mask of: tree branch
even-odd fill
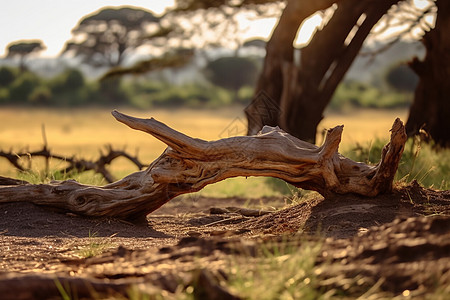
[[[89,216],[108,216],[131,219],[140,218],[155,210],[178,195],[198,191],[207,185],[232,177],[243,176],[267,176],[279,178],[298,187],[317,191],[326,197],[336,194],[354,193],[369,196],[391,191],[393,178],[401,156],[406,138],[403,123],[398,119],[394,122],[390,143],[385,147],[381,161],[376,167],[355,162],[337,153],[344,126],[338,126],[328,131],[323,145],[318,147],[291,136],[277,127],[266,127],[256,136],[239,136],[209,142],[187,136],[154,119],[137,119],[114,110],[113,115],[119,121],[134,129],[146,132],[161,140],[169,146],[146,170],[134,173],[116,182],[102,187],[83,185],[72,180],[47,184],[33,185],[10,181],[0,177],[0,202],[12,202],[23,201],[50,206]]]
[[[113,162],[112,161],[119,157],[123,157],[127,159],[137,166],[139,170],[143,169],[145,166],[140,162],[138,158],[120,150],[115,150],[110,146],[106,146],[107,153],[100,152],[100,156],[96,161],[92,161],[83,159],[78,159],[74,157],[65,157],[65,156],[52,153],[48,148],[45,142],[42,149],[37,151],[14,153],[12,151],[6,152],[0,150],[0,157],[3,157],[7,160],[17,169],[22,172],[30,171],[30,167],[28,168],[22,165],[19,161],[24,157],[29,159],[31,165],[31,159],[35,157],[42,157],[47,160],[46,167],[46,176],[48,173],[48,159],[56,159],[69,164],[68,166],[57,171],[61,174],[67,174],[74,171],[77,172],[94,171],[102,175],[109,184],[116,180],[112,174],[105,167]]]

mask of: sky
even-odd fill
[[[11,0],[0,3],[0,58],[5,55],[7,45],[11,42],[24,39],[39,39],[43,41],[47,48],[42,54],[45,56],[56,56],[63,48],[65,42],[71,38],[71,31],[82,17],[95,11],[105,6],[117,6],[126,5],[142,7],[159,14],[163,13],[166,7],[173,5],[174,0],[130,0],[126,1],[102,0]]]

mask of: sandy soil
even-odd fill
[[[0,299],[59,299],[62,291],[57,288],[58,282],[79,299],[97,297],[103,295],[127,296],[131,285],[150,294],[156,292],[168,295],[195,283],[194,295],[199,299],[240,299],[229,291],[224,284],[224,263],[231,256],[254,256],[259,245],[269,241],[298,244],[307,241],[319,241],[322,245],[316,264],[327,264],[319,274],[318,288],[325,292],[332,289],[351,299],[362,295],[376,285],[380,295],[403,296],[421,299],[426,295],[443,289],[442,295],[450,291],[450,191],[437,191],[421,188],[416,182],[408,186],[399,187],[391,194],[369,199],[350,195],[323,200],[319,195],[295,205],[285,206],[285,200],[276,198],[248,199],[237,198],[219,199],[200,197],[175,199],[147,217],[147,223],[137,225],[114,219],[88,219],[68,213],[59,213],[27,203],[0,204]],[[357,284],[347,285],[348,279],[356,280]]]

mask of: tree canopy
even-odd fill
[[[288,132],[304,140],[315,141],[317,127],[323,118],[323,113],[330,101],[337,87],[344,77],[369,36],[377,35],[385,41],[385,48],[406,36],[417,39],[423,39],[427,52],[426,60],[415,59],[411,66],[420,78],[410,116],[406,127],[409,135],[419,134],[421,128],[425,128],[439,145],[450,145],[450,134],[447,129],[450,116],[448,90],[450,75],[447,66],[449,59],[450,40],[446,34],[450,28],[449,6],[446,0],[425,1],[419,4],[412,0],[323,0],[311,1],[290,0],[280,2],[286,4],[267,44],[264,66],[255,89],[255,101],[245,109],[249,123],[248,134],[256,134],[264,125],[279,126]],[[204,0],[200,1],[176,1],[178,11],[204,11],[209,8],[214,13],[232,14],[232,9],[245,7],[253,9],[280,1],[260,1]],[[294,56],[295,49],[294,44],[299,30],[307,19],[315,14],[320,14],[324,21],[313,35],[309,43],[301,49],[301,55],[299,59]],[[273,105],[277,107],[278,115],[260,109],[265,106],[269,111]],[[430,96],[428,90],[433,90]]]
[[[239,89],[245,85],[252,85],[256,83],[258,67],[255,61],[250,58],[246,58],[233,56],[234,57],[222,57],[208,63],[205,71],[208,78],[215,84],[234,91],[236,95]]]
[[[18,40],[20,41],[15,41],[11,43],[7,46],[7,53],[6,58],[12,58],[19,57],[20,61],[20,67],[23,71],[25,68],[25,57],[33,53],[36,53],[45,49],[45,46],[41,40]]]
[[[159,18],[149,11],[138,8],[130,7],[108,7],[85,17],[79,23],[72,31],[74,38],[66,43],[63,54],[68,55],[80,56],[84,62],[94,66],[102,66],[113,67],[121,65],[129,52],[142,45],[143,41],[142,36],[147,33],[149,26],[159,23]]]

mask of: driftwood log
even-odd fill
[[[404,147],[406,136],[403,123],[397,118],[391,130],[391,141],[383,148],[381,160],[375,167],[350,160],[338,153],[343,126],[338,126],[328,130],[324,144],[319,147],[295,138],[277,127],[265,126],[258,135],[233,137],[212,141],[207,141],[190,137],[179,132],[154,119],[139,119],[113,110],[112,115],[119,121],[134,129],[146,132],[165,143],[169,147],[145,170],[136,172],[118,181],[101,187],[84,185],[72,180],[34,185],[8,178],[0,178],[0,202],[27,202],[61,209],[86,216],[108,216],[132,220],[138,220],[155,210],[176,196],[201,190],[205,186],[228,178],[240,176],[267,176],[279,178],[299,188],[314,190],[327,197],[337,194],[353,193],[371,197],[391,191],[393,181]]]

